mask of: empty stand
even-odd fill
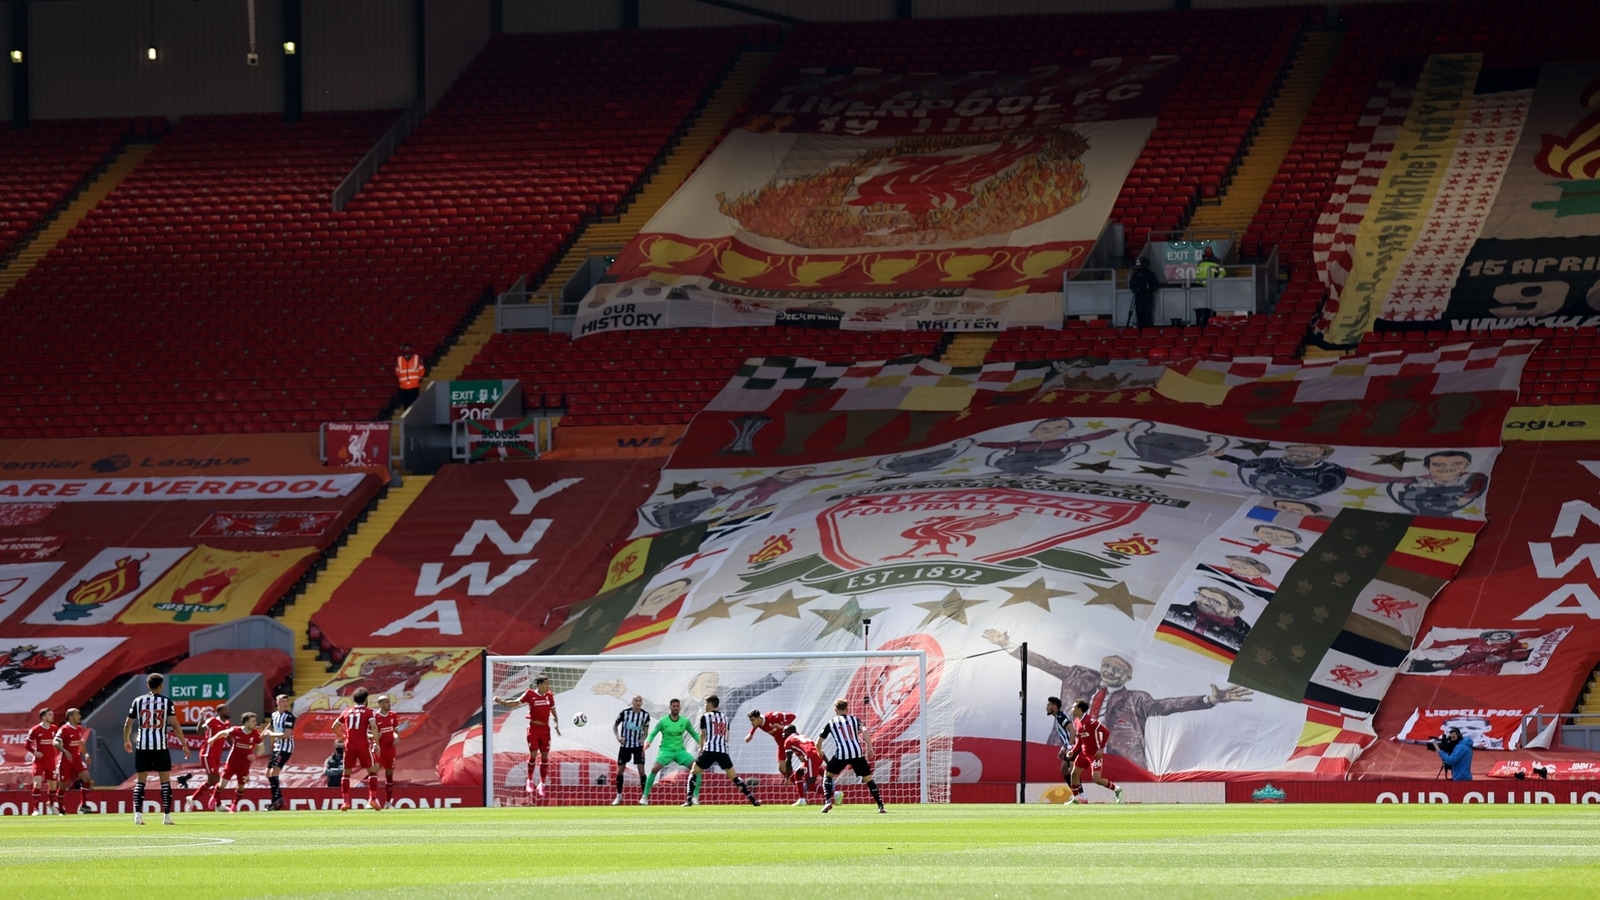
[[[562,424],[593,425],[685,423],[710,400],[748,357],[769,355],[802,357],[835,362],[933,354],[942,336],[940,332],[866,332],[747,327],[693,330],[679,329],[607,333],[572,342],[564,335],[539,332],[497,334],[466,370],[464,378],[521,378],[527,406],[566,410]]]
[[[109,155],[134,129],[134,122],[93,120],[48,122],[17,130],[8,123],[0,123],[0,262],[9,259],[19,247]]]
[[[392,354],[403,339],[430,354],[445,344],[485,293],[545,267],[584,220],[613,211],[732,59],[746,33],[725,30],[496,37],[359,197],[341,214],[329,209],[330,191],[393,120],[394,112],[324,113],[290,125],[272,117],[198,117],[181,121],[148,159],[4,299],[4,309],[20,341],[0,367],[0,436],[309,430],[328,420],[380,416],[393,394]]]

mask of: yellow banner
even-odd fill
[[[653,538],[645,537],[631,541],[615,553],[607,570],[607,575],[599,593],[605,593],[639,578],[643,572]]]
[[[1511,409],[1503,425],[1502,441],[1600,441],[1600,405],[1567,405],[1559,406],[1516,407]]]
[[[122,624],[171,624],[210,625],[251,615],[259,602],[281,579],[318,551],[314,546],[274,552],[248,552],[221,550],[200,544],[141,595],[120,617]]]
[[[1355,344],[1368,331],[1380,312],[1400,267],[1412,249],[1432,208],[1470,110],[1482,57],[1477,54],[1432,55],[1420,77],[1415,98],[1356,235],[1350,273],[1325,337],[1332,344]]]

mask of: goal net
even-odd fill
[[[651,730],[668,713],[671,700],[680,700],[680,713],[699,733],[707,697],[717,696],[727,721],[727,748],[735,769],[762,804],[821,803],[821,772],[812,783],[780,773],[779,745],[773,736],[752,728],[749,712],[791,716],[799,734],[815,740],[842,697],[862,723],[872,748],[869,757],[886,803],[949,802],[952,716],[947,703],[932,698],[944,660],[931,660],[921,649],[824,653],[757,653],[712,655],[488,656],[484,689],[487,726],[484,730],[485,804],[490,806],[639,804],[643,794],[638,765],[628,756],[619,776],[619,749],[635,716],[622,716],[638,696]],[[650,786],[649,803],[677,805],[688,795],[688,769],[662,754],[661,736],[643,750],[646,778],[660,762],[664,766]],[[543,676],[556,703],[547,764],[529,758],[529,704],[519,701]],[[700,803],[745,803],[745,797],[721,770],[704,772],[697,790]],[[836,803],[872,802],[866,785],[847,769],[838,777]],[[832,739],[816,741],[823,759],[831,758],[836,750]],[[697,756],[703,745],[685,736],[685,751]]]

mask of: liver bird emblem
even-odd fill
[[[954,515],[942,515],[918,520],[914,526],[901,532],[902,537],[914,542],[912,547],[904,553],[886,557],[885,560],[911,558],[926,548],[937,546],[937,549],[921,554],[924,558],[940,556],[953,557],[957,555],[949,550],[951,546],[958,543],[964,547],[971,547],[976,541],[975,532],[1014,519],[1018,515],[1015,511],[1004,513],[992,512],[966,518]]]

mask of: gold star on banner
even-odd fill
[[[1118,456],[1118,450],[1114,449],[1097,451],[1098,454],[1104,456],[1114,458]]]
[[[1354,497],[1364,501],[1373,499],[1379,489],[1376,487],[1366,487],[1364,488],[1346,488],[1342,491],[1345,495]]]
[[[795,596],[794,592],[791,588],[774,600],[748,603],[750,607],[761,611],[761,615],[756,619],[755,624],[767,619],[782,616],[801,619],[800,607],[809,601],[817,599],[820,595],[814,595],[802,597]]]
[[[706,489],[700,481],[696,480],[691,482],[685,483],[675,482],[671,488],[658,493],[657,496],[663,496],[669,494],[675,499],[680,499],[685,495]]]
[[[1106,403],[1119,403],[1123,398],[1123,391],[1114,391],[1107,394],[1103,397],[1101,402]]]
[[[1044,403],[1050,403],[1057,399],[1059,393],[1052,391],[1041,396],[1037,400],[1037,402]]]
[[[838,489],[840,485],[831,483],[824,483],[809,489],[807,493],[816,494]]]
[[[1093,399],[1093,395],[1089,392],[1082,392],[1070,398],[1072,403],[1085,403]]]
[[[1028,585],[1022,588],[1001,587],[1012,596],[1001,604],[1001,608],[1024,603],[1031,603],[1041,608],[1047,612],[1051,612],[1050,600],[1059,597],[1072,596],[1072,592],[1047,588],[1042,577],[1036,579]]]
[[[692,628],[710,618],[718,618],[731,619],[730,611],[738,604],[733,601],[729,601],[723,597],[719,597],[716,601],[704,608],[688,615],[689,623],[686,627]]]
[[[964,625],[968,624],[965,609],[971,606],[979,605],[982,601],[975,601],[962,598],[957,590],[953,589],[942,600],[914,603],[915,606],[929,611],[918,627],[926,627],[929,623],[942,616]]]
[[[973,470],[967,467],[953,467],[943,470],[947,473],[954,474],[962,474],[969,473]]]
[[[1104,420],[1090,420],[1085,422],[1086,427],[1093,430],[1100,430],[1105,428],[1105,424]]]
[[[1133,402],[1137,404],[1144,404],[1153,402],[1155,398],[1151,392],[1147,390],[1140,390],[1133,398]]]
[[[857,472],[841,478],[844,481],[850,481],[873,477],[866,472]]]
[[[1420,461],[1421,458],[1409,457],[1404,450],[1386,454],[1375,454],[1375,465],[1390,465],[1397,471],[1402,470],[1404,466],[1410,462]]]
[[[749,468],[729,473],[735,476],[742,478],[747,478],[763,474],[764,470]]]
[[[862,620],[884,612],[888,608],[862,608],[856,597],[852,597],[840,608],[810,611],[824,620],[828,624],[817,637],[820,639],[836,631],[845,631],[858,638],[862,637]]]
[[[1208,473],[1212,476],[1220,478],[1230,478],[1235,473],[1220,469],[1213,469]]]
[[[1135,605],[1155,606],[1152,601],[1132,594],[1125,582],[1120,582],[1104,589],[1094,585],[1088,585],[1097,595],[1092,599],[1086,601],[1085,605],[1105,605],[1112,606],[1123,612],[1131,619],[1136,619],[1134,609]]]

